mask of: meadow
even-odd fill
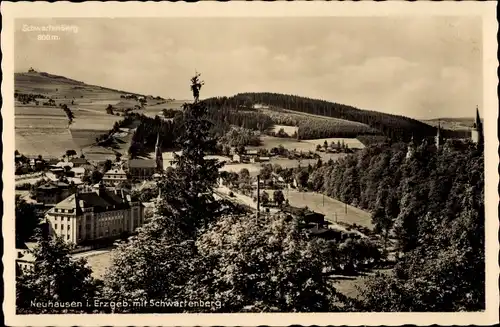
[[[298,127],[296,126],[291,126],[275,124],[273,130],[271,130],[275,133],[278,133],[282,128],[288,136],[291,136],[295,135],[293,134],[298,132]]]
[[[289,200],[290,204],[297,207],[307,207],[312,210],[320,213],[325,214],[325,219],[332,222],[342,222],[359,225],[372,229],[373,225],[371,222],[371,214],[368,212],[346,204],[342,202],[315,192],[300,192],[293,189],[284,191],[285,198]]]
[[[316,147],[319,143],[322,147],[325,140],[330,144],[332,142],[343,142],[348,145],[349,148],[356,148],[361,149],[365,147],[360,141],[355,138],[326,138],[311,140],[298,140],[290,138],[282,138],[265,135],[261,135],[262,144],[259,146],[249,146],[245,148],[249,150],[256,149],[265,149],[270,150],[281,145],[285,148],[290,151],[294,150],[298,151],[307,152],[311,151],[316,153]],[[344,155],[344,154],[317,152],[323,161],[331,159],[335,160]]]
[[[39,99],[40,104],[38,106],[33,103],[25,104],[15,101],[15,137],[16,149],[26,155],[36,155],[40,154],[44,156],[59,157],[69,149],[73,149],[91,157],[96,160],[104,160],[115,156],[113,150],[93,146],[97,137],[108,132],[116,121],[123,119],[119,116],[106,114],[106,108],[109,104],[114,105],[132,106],[138,101],[119,98],[124,92],[91,85],[59,76],[42,73],[15,73],[15,92],[23,94],[40,94],[55,101],[57,107],[41,105],[47,99]],[[70,125],[65,112],[58,106],[65,103],[75,116]],[[126,143],[130,137],[126,136],[119,143]]]
[[[311,144],[315,150],[317,145],[323,146],[323,145],[326,140],[329,145],[333,143],[337,144],[338,142],[342,143],[343,142],[349,147],[347,148],[356,149],[362,149],[365,147],[358,139],[354,138],[325,138],[323,139],[303,140],[302,142],[310,144]]]

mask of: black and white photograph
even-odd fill
[[[372,6],[373,15],[347,11],[339,13],[307,2],[302,15],[295,3],[280,4],[290,12],[265,12],[265,4],[241,3],[239,11],[223,13],[220,4],[192,4],[158,4],[157,10],[147,4],[93,4],[103,9],[97,14],[70,5],[46,4],[37,16],[34,4],[1,6],[8,34],[2,33],[4,81],[2,85],[4,210],[3,225],[6,296],[12,300],[12,320],[30,325],[95,324],[102,316],[112,325],[140,323],[142,317],[160,317],[156,324],[172,324],[169,317],[200,317],[191,324],[225,325],[229,320],[216,320],[223,315],[238,325],[255,325],[287,313],[269,325],[314,322],[350,324],[349,314],[365,324],[388,324],[389,317],[368,314],[397,314],[401,323],[419,324],[416,312],[435,323],[459,324],[498,321],[498,165],[496,123],[498,117],[496,35],[495,7],[487,3],[456,5],[457,11],[413,14],[411,4],[399,14],[388,5]]]

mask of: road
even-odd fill
[[[234,197],[230,197],[229,194],[231,191],[228,187],[221,185],[215,190],[216,193],[233,202],[236,202],[242,204],[255,210],[257,209],[257,205],[253,200],[252,198],[242,194],[233,191]],[[275,213],[279,211],[278,209],[274,208],[269,208],[271,213]],[[260,210],[261,212],[265,212],[266,208],[261,206]]]

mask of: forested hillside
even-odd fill
[[[400,144],[370,146],[356,154],[320,167],[310,172],[308,187],[361,208],[370,210],[377,230],[384,235],[394,237],[399,245],[398,250],[401,256],[393,278],[379,277],[372,279],[364,292],[364,301],[357,304],[361,310],[380,311],[447,311],[484,309],[484,160],[482,151],[473,144],[454,141],[437,151],[433,145],[420,145],[411,158],[406,159],[406,145]]]
[[[331,102],[292,95],[272,93],[242,93],[231,97],[212,98],[205,100],[210,106],[216,106],[232,108],[250,107],[254,104],[262,104],[274,107],[305,113],[343,119],[351,121],[363,123],[377,130],[394,141],[399,140],[407,141],[413,136],[418,139],[425,137],[436,135],[436,128],[412,118],[373,111],[359,109],[352,106]]]

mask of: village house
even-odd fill
[[[73,172],[75,178],[80,178],[81,180],[85,174],[86,169],[80,166],[78,167],[74,167],[69,171]]]
[[[151,178],[154,173],[155,173],[157,169],[157,165],[156,160],[147,160],[137,159],[133,159],[128,161],[128,168],[130,175],[134,178],[141,180],[145,180]]]
[[[112,191],[106,189],[103,183],[96,184],[91,192],[78,192],[68,197],[47,212],[45,217],[49,227],[49,234],[56,235],[62,237],[66,242],[70,242],[76,244],[86,243],[102,239],[107,239],[120,236],[124,233],[131,233],[143,224],[144,220],[144,206],[138,201],[134,201],[126,191],[116,189]]]
[[[34,245],[33,243],[18,242],[16,245],[16,264],[19,268],[21,273],[25,273],[32,270],[35,262],[35,258],[32,253],[32,249]]]
[[[103,176],[102,180],[106,187],[107,186],[116,186],[123,182],[125,182],[128,180],[126,172],[121,168],[115,168],[107,171]]]
[[[244,161],[245,157],[244,155],[237,154],[233,154],[232,161],[236,163],[242,163]]]
[[[47,206],[54,205],[61,201],[65,198],[69,196],[70,193],[69,184],[63,182],[57,181],[52,181],[45,184],[39,186],[36,190],[35,198],[38,203],[42,203]]]
[[[80,167],[89,164],[87,160],[84,158],[73,158],[68,162],[71,162],[72,163],[74,167]]]
[[[248,159],[249,162],[254,163],[259,162],[260,157],[259,156],[258,150],[247,150],[245,154],[245,155]]]
[[[74,167],[74,163],[73,163],[69,161],[60,161],[54,166],[57,167],[62,168],[69,167],[70,169]]]
[[[49,172],[55,176],[55,178],[57,178],[64,175],[65,171],[65,169],[57,166],[52,166],[49,168]]]
[[[274,187],[279,188],[284,188],[287,186],[285,181],[283,177],[273,172],[272,175],[272,180]]]
[[[256,150],[247,150],[245,154],[233,154],[233,156],[232,161],[236,163],[246,163],[250,162],[253,163],[259,162],[260,156],[259,158],[258,151]]]

